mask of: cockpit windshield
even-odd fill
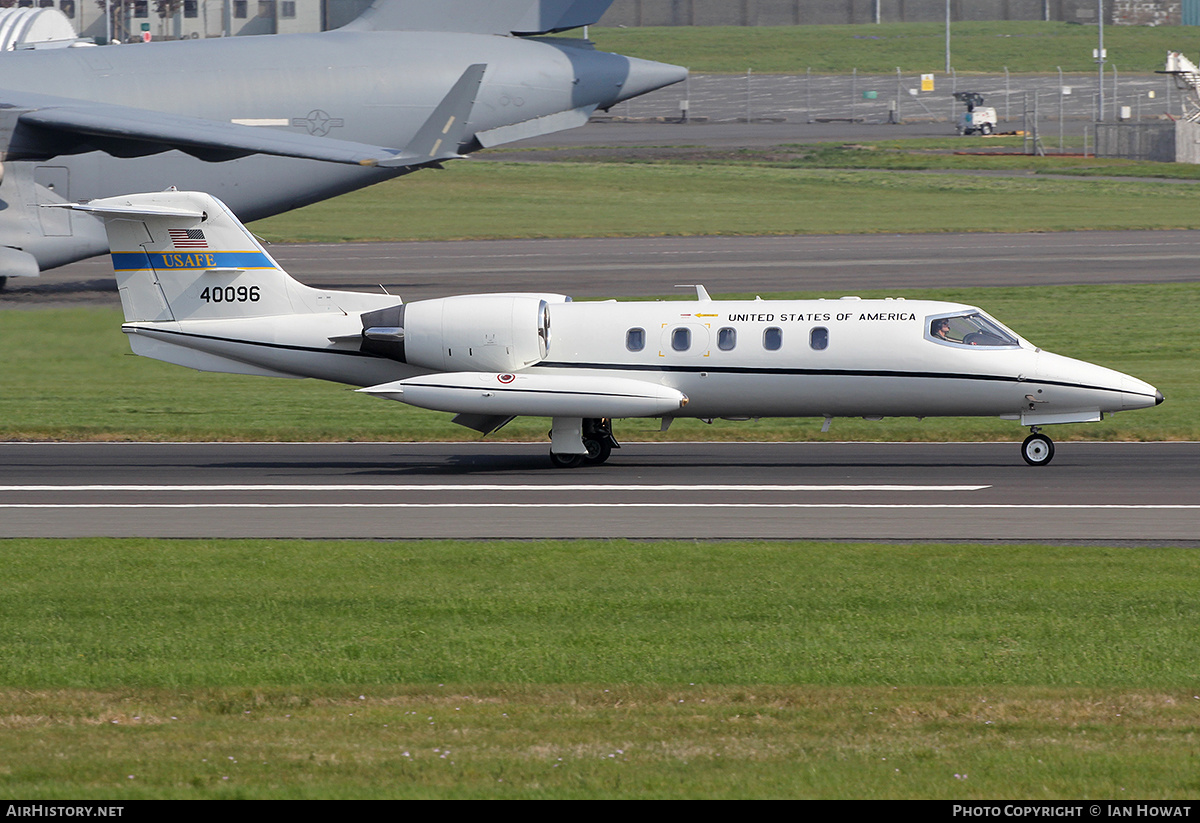
[[[954,345],[989,347],[1019,347],[1019,342],[1013,334],[989,318],[978,312],[930,318],[926,337],[934,341]]]

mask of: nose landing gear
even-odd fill
[[[1048,437],[1040,433],[1037,426],[1031,428],[1032,433],[1025,439],[1022,445],[1022,456],[1026,463],[1032,466],[1043,466],[1051,462],[1055,452],[1053,441]]]

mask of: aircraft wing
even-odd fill
[[[7,151],[9,158],[40,157],[100,150],[118,157],[136,157],[176,149],[208,161],[221,161],[258,153],[346,164],[397,168],[430,164],[459,157],[459,145],[465,141],[467,124],[486,65],[478,63],[468,68],[406,147],[401,150],[232,122],[226,122],[82,100],[0,91],[6,105],[0,109],[0,126],[9,126],[12,135]]]

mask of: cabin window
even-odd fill
[[[718,330],[718,348],[723,351],[729,351],[734,349],[736,345],[737,337],[736,329],[729,327],[725,327]]]
[[[626,334],[626,348],[632,352],[638,352],[643,350],[645,345],[645,330],[642,328],[630,328]]]
[[[184,0],[183,7],[183,14],[185,18],[197,18],[199,10],[198,5],[198,0]]]
[[[296,3],[292,0],[284,0],[280,4],[280,17],[286,19],[294,19],[296,16]]]
[[[814,327],[810,333],[810,347],[814,350],[820,351],[824,350],[828,347],[829,339],[829,332],[828,328],[822,327]]]
[[[691,330],[685,327],[681,327],[676,329],[672,332],[671,339],[671,345],[673,350],[679,352],[685,352],[690,348],[691,340]]]
[[[1004,347],[1016,347],[1020,345],[1015,335],[995,321],[978,312],[950,316],[931,317],[926,328],[927,339],[946,344],[991,348]]]
[[[777,327],[770,327],[764,330],[763,337],[763,345],[766,350],[771,351],[775,351],[780,349],[782,345],[782,339],[783,333],[781,328]]]
[[[144,18],[148,17],[148,0],[135,0],[133,7],[134,12],[133,16],[136,18]]]
[[[59,8],[60,10],[67,18],[75,18],[75,0],[61,0]]]
[[[233,0],[233,16],[237,19],[244,19],[247,17],[248,9],[248,0]]]

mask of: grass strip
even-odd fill
[[[411,175],[252,224],[255,232],[274,242],[332,242],[378,240],[429,240],[551,237],[994,232],[1200,228],[1200,218],[1190,205],[1195,196],[1192,186],[1153,181],[1057,179],[834,168],[782,168],[748,162],[667,164],[463,162],[448,165],[443,172]],[[868,165],[884,155],[863,150],[856,161]],[[987,164],[987,158],[971,160],[973,165]]]
[[[944,72],[946,53],[946,28],[943,22],[923,23],[886,23],[878,25],[734,26],[590,27],[589,36],[601,50],[685,66],[695,73],[729,73],[804,74],[808,69],[815,73],[848,74],[853,71],[894,75],[899,66],[905,74]],[[1097,74],[1091,55],[1097,41],[1096,26],[1043,21],[952,22],[951,64],[956,73],[1055,73],[1060,67],[1065,73]],[[1194,60],[1200,48],[1200,34],[1191,26],[1105,26],[1104,37],[1108,60],[1123,75],[1162,70],[1168,50],[1182,51]]]
[[[1200,556],[1188,548],[589,541],[405,542],[89,539],[0,541],[6,573],[0,608],[0,795],[8,798],[537,797],[1185,798],[1198,796],[1196,731],[1199,712],[1195,588]]]
[[[634,541],[410,542],[259,540],[2,540],[6,596],[0,604],[0,685],[16,689],[227,688],[463,683],[558,684],[575,683],[870,686],[1083,686],[1111,688],[1200,688],[1200,638],[1194,630],[1200,607],[1194,595],[1200,557],[1194,550],[1027,546],[826,544],[811,542],[638,542]]]
[[[140,690],[0,691],[0,730],[6,741],[0,761],[0,797],[8,799],[405,799],[766,798],[998,800],[1178,800],[1200,796],[1196,740],[1197,700],[1191,690],[981,687],[977,688],[710,686],[643,687],[624,685],[526,686],[450,683],[431,688]]]

